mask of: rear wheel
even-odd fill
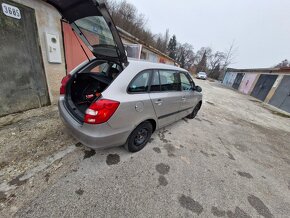
[[[150,122],[146,121],[136,127],[130,135],[124,147],[127,150],[130,152],[137,152],[143,149],[149,140],[152,134],[153,130],[152,124]]]
[[[192,113],[187,116],[188,119],[192,119],[196,117],[197,114],[201,107],[201,103],[198,103],[193,110]]]

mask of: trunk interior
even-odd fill
[[[102,62],[96,61],[96,64],[91,64],[87,67],[73,74],[67,85],[67,90],[65,98],[66,106],[72,114],[78,121],[83,122],[86,109],[95,101],[100,97],[102,92],[111,84],[116,77],[121,71],[121,66],[114,63]]]

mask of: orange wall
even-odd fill
[[[62,22],[63,35],[64,43],[65,54],[66,66],[66,72],[68,73],[84,61],[88,59],[87,58],[85,53],[86,52],[87,54],[90,58],[94,57],[90,50],[87,47],[81,40],[72,30],[71,26],[67,23],[66,22]],[[80,47],[80,42],[83,47],[84,48],[85,52],[84,52],[81,46]]]

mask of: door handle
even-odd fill
[[[186,97],[182,97],[182,101],[185,101],[186,99]]]
[[[163,101],[160,99],[159,99],[155,101],[155,104],[160,105],[161,105]]]

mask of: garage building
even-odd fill
[[[247,69],[237,69],[229,68],[226,73],[223,80],[223,84],[228,87],[235,89],[245,94],[248,94],[258,99],[259,100],[272,105],[285,111],[290,113],[290,68],[269,68]]]
[[[0,0],[1,7],[0,18],[0,46],[1,50],[0,55],[0,116],[48,105],[57,101],[59,93],[60,82],[63,77],[75,67],[92,55],[90,51],[86,47],[73,32],[69,24],[62,20],[60,15],[57,10],[44,1],[38,0]],[[169,64],[175,64],[174,60],[157,50],[145,44],[140,40],[123,30],[119,28],[120,34],[129,56],[132,57],[151,61]]]

